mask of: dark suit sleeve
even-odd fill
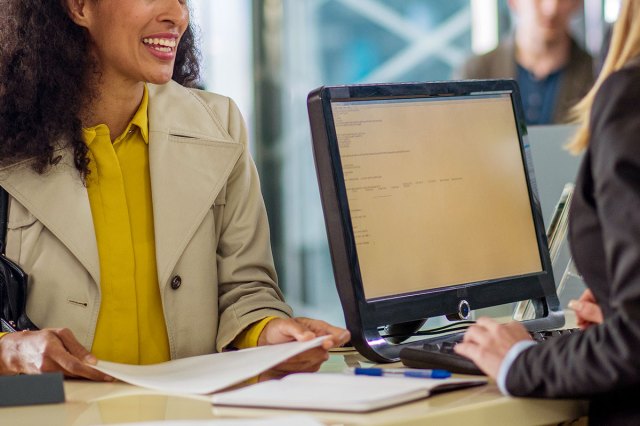
[[[590,397],[618,390],[638,388],[640,382],[640,68],[628,68],[615,73],[607,79],[599,91],[592,108],[590,154],[598,219],[601,228],[605,259],[594,259],[606,263],[607,283],[587,283],[606,287],[609,294],[609,306],[607,318],[603,324],[591,327],[582,333],[564,336],[526,350],[514,362],[507,376],[507,388],[512,395],[552,397]]]

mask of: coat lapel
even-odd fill
[[[223,126],[218,115],[194,93],[172,82],[162,86],[149,86],[150,99],[149,108],[149,156],[155,229],[156,251],[159,284],[163,288],[168,282],[175,265],[226,182],[243,149],[242,145],[233,140]]]
[[[62,156],[61,161],[43,175],[36,174],[29,166],[27,162],[12,166],[0,171],[0,184],[38,220],[66,246],[88,271],[96,283],[100,283],[100,267],[95,234],[87,192],[73,163],[72,155],[65,149],[57,152]]]

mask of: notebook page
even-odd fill
[[[225,405],[339,411],[369,411],[411,401],[429,396],[430,390],[438,386],[459,384],[460,385],[476,383],[465,379],[425,379],[359,376],[340,374],[302,373],[289,375],[283,379],[261,383],[233,391],[216,394],[212,399],[214,405]],[[486,383],[486,380],[480,379],[477,383]]]

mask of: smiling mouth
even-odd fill
[[[177,44],[177,40],[172,38],[171,39],[161,38],[144,38],[143,43],[151,48],[160,52],[166,53],[170,53],[176,48]]]

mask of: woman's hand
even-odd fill
[[[97,362],[96,358],[78,342],[71,331],[67,329],[46,329],[38,331],[29,331],[10,333],[0,338],[0,374],[5,375],[28,374],[36,374],[59,371],[68,377],[77,377],[100,381],[112,381],[112,378],[92,368],[88,364],[93,364]]]
[[[501,324],[489,318],[479,318],[476,323],[470,327],[466,332],[462,343],[457,344],[454,348],[455,352],[466,357],[471,359],[479,368],[489,376],[496,379],[502,362],[506,355],[513,345],[520,341],[532,339],[529,333],[523,325],[515,321],[504,324]]]
[[[576,315],[577,323],[578,327],[583,330],[593,325],[599,324],[603,322],[603,316],[602,311],[590,289],[586,289],[578,300],[570,300],[567,306],[574,311]]]
[[[319,336],[329,336],[321,346],[311,349],[293,357],[273,368],[278,372],[310,372],[317,371],[323,362],[329,358],[328,350],[346,343],[350,338],[350,334],[347,330],[333,326],[323,321],[306,318],[294,318],[284,319],[278,318],[270,321],[263,330],[258,339],[258,345],[261,346],[296,341],[307,341]]]

